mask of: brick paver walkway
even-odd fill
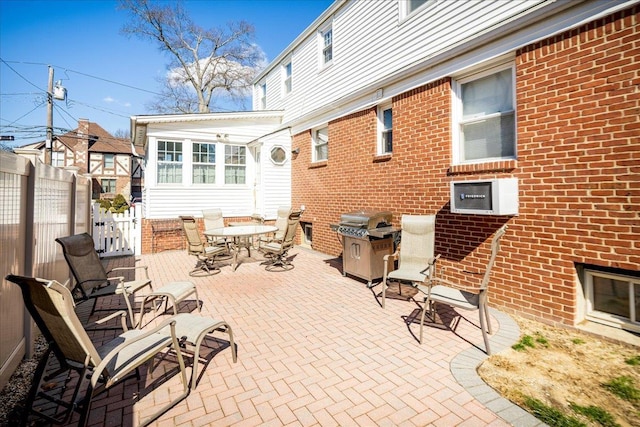
[[[238,362],[234,364],[228,346],[216,350],[205,367],[195,391],[151,425],[161,426],[454,426],[536,425],[535,419],[497,395],[475,375],[475,367],[484,357],[482,335],[477,326],[477,312],[465,312],[454,333],[445,328],[425,327],[425,345],[417,343],[419,307],[415,302],[388,297],[386,310],[381,308],[376,298],[380,286],[369,290],[362,281],[342,276],[340,261],[310,250],[296,247],[291,254],[296,269],[281,273],[265,271],[260,254],[248,259],[243,251],[237,271],[231,272],[230,261],[223,262],[221,273],[205,278],[193,278],[188,275],[196,260],[184,251],[171,251],[138,257],[135,265],[148,265],[155,289],[170,281],[191,280],[196,284],[203,304],[202,315],[222,318],[232,325],[238,352]],[[154,390],[139,391],[133,379],[94,400],[91,425],[133,425],[166,397],[166,383]],[[496,352],[517,338],[517,329],[505,332],[505,325],[512,329],[514,323],[502,313],[493,312],[495,333],[491,343]],[[133,264],[133,257],[107,260],[110,267]],[[194,301],[188,301],[179,308],[197,313]],[[218,334],[217,338],[224,342],[225,334]]]

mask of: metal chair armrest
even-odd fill
[[[85,327],[86,328],[93,325],[100,325],[110,320],[115,318],[120,317],[122,329],[125,333],[130,329],[128,329],[126,317],[127,317],[127,312],[123,310],[119,310],[103,318],[97,320],[93,322]]]

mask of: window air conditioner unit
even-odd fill
[[[466,181],[452,181],[450,184],[450,209],[451,213],[468,214],[491,215],[518,215],[518,178],[502,178],[497,179]]]

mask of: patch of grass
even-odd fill
[[[640,355],[637,355],[625,360],[625,363],[629,365],[635,366],[640,365]]]
[[[587,343],[586,342],[586,341],[580,338],[574,338],[572,341],[572,343],[578,345]]]
[[[611,392],[617,396],[623,399],[633,403],[640,402],[640,389],[635,387],[633,378],[626,376],[622,376],[613,379],[602,385],[606,388]]]
[[[586,425],[575,418],[567,415],[556,409],[546,405],[538,399],[526,396],[524,402],[524,403],[531,411],[535,417],[552,427],[585,427]]]
[[[530,335],[524,335],[516,344],[512,345],[512,349],[519,351],[523,351],[529,348],[535,348],[535,344],[537,343],[542,345],[547,348],[549,344],[547,339],[539,333],[535,333],[535,338]]]
[[[516,344],[512,345],[512,348],[517,351],[522,351],[526,350],[527,347],[532,348],[536,347],[535,346],[533,337],[529,335],[524,335]]]
[[[575,412],[584,416],[591,421],[596,422],[605,427],[620,427],[620,424],[616,423],[615,419],[610,413],[603,409],[599,407],[591,405],[586,407],[578,405],[570,401],[569,405],[571,409]]]
[[[536,336],[536,342],[544,346],[544,347],[548,347],[549,343],[547,339],[543,336],[542,335],[537,333]]]

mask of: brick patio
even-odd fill
[[[202,315],[225,319],[232,326],[238,350],[238,362],[234,364],[224,334],[217,334],[208,364],[200,378],[196,390],[152,424],[159,426],[316,426],[467,426],[538,425],[536,419],[499,396],[475,375],[475,366],[485,358],[476,312],[463,312],[455,333],[443,328],[425,327],[425,345],[417,342],[419,306],[413,301],[389,298],[384,311],[375,297],[380,288],[368,289],[364,282],[342,275],[340,260],[297,246],[291,253],[295,269],[288,272],[274,273],[265,272],[260,253],[250,258],[242,253],[237,271],[231,271],[230,261],[222,261],[221,273],[205,278],[190,278],[188,273],[196,261],[184,251],[169,251],[156,254],[106,260],[109,266],[147,265],[155,288],[167,282],[187,279],[196,283],[203,304]],[[91,425],[135,425],[154,405],[165,401],[167,386],[179,383],[174,376],[155,390],[139,390],[135,379],[130,379],[94,400],[90,420]],[[492,310],[494,330],[492,346],[496,352],[514,342],[518,336],[517,325],[504,314]],[[179,310],[197,312],[194,301],[184,301]],[[154,379],[175,366],[167,361],[154,374]],[[450,323],[452,314],[444,312],[442,318]]]

